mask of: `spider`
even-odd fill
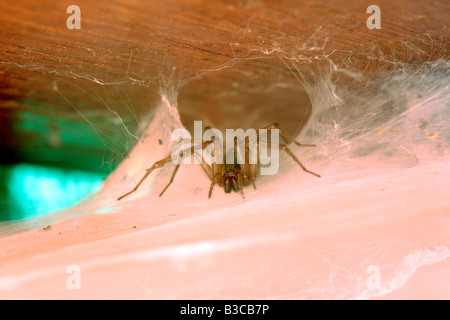
[[[217,184],[224,188],[225,193],[231,193],[231,191],[240,192],[243,198],[243,187],[250,185],[256,190],[255,179],[257,178],[260,167],[259,157],[256,164],[251,164],[249,160],[249,137],[245,138],[245,162],[240,164],[237,160],[237,138],[235,138],[234,144],[235,154],[234,163],[226,165],[226,161],[222,164],[214,162],[210,165],[202,157],[201,161],[201,165],[211,181],[208,195],[208,199],[210,199],[215,185]],[[151,167],[147,169],[145,174],[132,190],[118,198],[120,200],[136,191],[142,183],[155,169],[163,167],[167,163],[172,161],[172,155],[169,156],[154,163]],[[285,144],[274,144],[263,142],[269,146],[275,146],[289,154],[296,163],[300,166],[302,170],[308,173],[320,178],[320,175],[309,170],[305,167],[289,149]],[[316,144],[302,144],[298,142],[291,136],[279,128],[278,124],[272,124],[261,129],[277,129],[283,137],[301,147],[316,147]],[[159,194],[160,198],[172,183],[181,164],[181,160],[176,166],[169,182]],[[202,141],[201,146],[201,151],[215,141],[213,136],[211,141]],[[199,146],[198,145],[185,149],[178,155],[183,158],[183,152],[190,149],[192,156]],[[191,138],[191,143],[198,143],[200,142]],[[258,148],[260,142],[258,137],[256,147]]]

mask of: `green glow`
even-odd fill
[[[8,168],[6,173],[2,173],[6,179],[4,187],[6,190],[6,204],[9,212],[5,212],[4,209],[0,211],[0,220],[14,220],[34,217],[63,209],[77,202],[99,188],[103,180],[103,175],[88,172],[69,170],[25,164],[20,164]]]

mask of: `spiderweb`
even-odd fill
[[[348,59],[334,59],[336,52],[314,36],[295,51],[285,49],[276,41],[264,48],[250,48],[243,56],[235,53],[232,59],[211,69],[198,70],[195,74],[186,76],[176,68],[169,68],[147,82],[132,77],[129,71],[125,80],[139,86],[153,88],[159,97],[151,116],[141,125],[142,131],[131,132],[124,124],[120,115],[109,109],[127,136],[140,141],[131,143],[124,152],[130,154],[106,180],[102,190],[73,209],[47,216],[40,220],[9,226],[8,232],[32,228],[92,213],[113,213],[116,230],[131,217],[144,225],[142,233],[117,238],[105,231],[107,246],[119,248],[108,254],[101,253],[104,243],[83,244],[70,250],[93,283],[100,273],[101,281],[119,274],[135,274],[127,283],[109,283],[111,291],[125,291],[143,287],[151,297],[242,298],[368,298],[382,296],[404,286],[420,268],[445,262],[450,256],[448,207],[450,144],[450,66],[447,57],[416,63],[425,53],[405,42],[404,47],[410,58],[401,62],[373,47],[366,50],[368,65],[373,62],[386,66],[378,70],[352,67],[351,52],[343,53]],[[283,156],[279,173],[275,176],[260,178],[257,191],[249,190],[245,202],[238,196],[229,198],[217,190],[209,202],[206,196],[210,181],[198,166],[181,170],[171,188],[160,200],[157,195],[172,174],[173,167],[168,166],[153,174],[128,202],[117,203],[116,198],[132,188],[153,162],[167,156],[173,144],[169,136],[174,129],[183,127],[180,113],[182,100],[177,100],[185,87],[215,74],[224,74],[250,61],[275,61],[294,79],[288,83],[274,81],[274,86],[294,85],[306,91],[311,107],[310,119],[302,118],[298,125],[304,129],[297,135],[299,141],[317,144],[317,148],[299,150],[289,146],[308,168],[323,175],[321,179],[305,175],[288,156]],[[22,271],[25,275],[11,285],[10,278],[0,279],[0,289],[18,288],[37,275]],[[148,272],[171,273],[171,280],[142,280]],[[163,219],[170,213],[182,217],[170,223]],[[51,276],[61,265],[55,265],[43,273]],[[147,240],[164,238],[155,244],[149,245]],[[81,254],[86,248],[99,255]],[[91,77],[90,81],[100,83],[98,79]],[[126,272],[121,269],[125,264],[128,268]]]

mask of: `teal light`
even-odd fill
[[[27,164],[20,164],[8,168],[6,172],[2,174],[5,179],[3,188],[7,190],[4,201],[4,208],[0,212],[0,220],[13,220],[31,218],[44,214],[60,210],[74,204],[99,188],[103,180],[104,175],[94,173],[39,166]]]

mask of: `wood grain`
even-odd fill
[[[309,112],[310,104],[307,94],[287,66],[282,57],[300,57],[305,61],[299,64],[302,68],[310,68],[322,63],[317,57],[329,55],[335,64],[344,64],[374,72],[395,67],[394,62],[415,65],[425,62],[448,57],[449,23],[449,6],[447,1],[376,1],[382,12],[382,26],[379,31],[366,28],[367,8],[372,1],[267,1],[257,0],[223,1],[212,0],[126,1],[44,1],[20,0],[0,2],[0,101],[2,162],[24,161],[89,168],[99,168],[107,152],[112,164],[123,157],[134,142],[134,138],[124,133],[117,115],[121,116],[130,131],[138,134],[139,125],[155,106],[160,90],[176,91],[182,117],[188,128],[193,120],[206,120],[220,127],[257,125],[272,120],[282,123],[292,132],[299,129],[298,124]],[[66,26],[66,7],[76,3],[81,9],[81,30],[69,30]],[[93,142],[77,143],[60,138],[73,133],[69,123],[76,123],[81,140],[97,129]],[[47,120],[33,124],[40,128],[32,131],[23,119],[24,112]],[[283,84],[274,89],[274,82]]]

